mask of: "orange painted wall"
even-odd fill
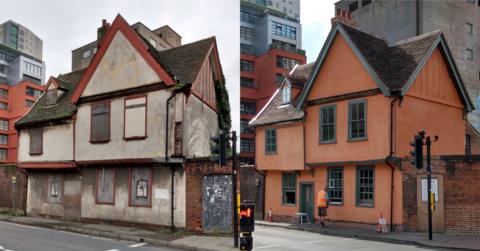
[[[336,103],[336,143],[324,144],[319,144],[319,111],[321,106],[310,106],[306,108],[306,119],[305,123],[306,133],[306,140],[305,144],[306,150],[306,163],[332,162],[345,161],[353,161],[379,159],[384,159],[389,153],[389,127],[390,123],[389,118],[389,99],[381,94],[367,97],[361,99],[367,100],[367,140],[359,141],[348,141],[348,104],[350,100],[342,101]]]
[[[277,144],[277,154],[265,154],[265,129],[270,127],[262,127],[256,129],[256,165],[258,170],[303,170],[304,166],[303,125],[300,123],[293,123],[295,124],[279,125],[273,126],[276,128]]]
[[[378,223],[378,219],[381,214],[387,219],[387,223],[390,224],[390,167],[385,164],[377,164],[375,167],[375,189],[374,187],[375,198],[374,207],[364,207],[356,206],[356,166],[352,165],[344,165],[344,199],[342,205],[330,205],[328,209],[328,214],[327,219],[335,221],[356,222],[374,224]],[[319,167],[315,167],[313,172],[309,170],[301,171],[297,177],[297,197],[295,206],[289,205],[282,205],[282,171],[267,171],[266,179],[266,183],[265,206],[266,209],[272,208],[273,214],[283,216],[290,216],[299,211],[300,199],[300,188],[299,184],[302,182],[314,182],[315,195],[326,185],[327,179],[327,167],[323,166]],[[402,177],[399,171],[396,171],[394,175],[394,220],[394,224],[402,224],[402,188],[401,190]],[[315,218],[318,218],[315,203]]]
[[[350,93],[359,92],[357,91],[379,88],[357,57],[341,35],[336,35],[336,36],[330,49],[307,99],[310,100]]]
[[[440,140],[432,144],[432,154],[464,154],[465,132],[464,107],[456,90],[453,82],[448,73],[447,67],[443,59],[440,50],[436,49],[405,96],[400,108],[396,106],[397,117],[396,128],[396,155],[400,157],[407,156],[411,148],[408,143],[412,140],[414,134],[421,130],[425,130],[431,136],[438,135]]]

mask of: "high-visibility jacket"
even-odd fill
[[[318,192],[317,197],[317,206],[320,207],[327,207],[327,203],[328,197],[327,193],[324,191],[322,190]]]

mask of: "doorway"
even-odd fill
[[[314,202],[313,183],[300,183],[300,211],[301,213],[305,213],[308,215],[309,223],[314,223],[314,213],[313,215],[314,209]]]

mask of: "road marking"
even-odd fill
[[[146,245],[147,245],[147,243],[136,243],[138,244],[133,244],[128,247],[132,248],[140,247]]]
[[[268,246],[258,247],[254,249],[266,249],[271,248],[278,247],[281,245],[270,245]]]
[[[104,250],[107,251],[121,251],[118,249],[110,249],[108,250]]]
[[[307,241],[307,243],[319,243],[324,241],[322,240],[314,240],[310,241]]]

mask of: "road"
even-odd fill
[[[156,247],[148,245],[144,243],[134,243],[84,235],[47,229],[14,224],[4,222],[0,222],[0,251],[5,251],[9,250],[14,251],[179,251],[181,250],[165,247]]]
[[[343,250],[364,251],[381,251],[388,250],[395,251],[432,250],[434,249],[423,248],[407,245],[402,245],[371,241],[323,235],[302,231],[290,230],[279,228],[256,226],[255,231],[253,236],[254,240],[254,251],[313,251],[328,251],[332,250],[339,251]]]

